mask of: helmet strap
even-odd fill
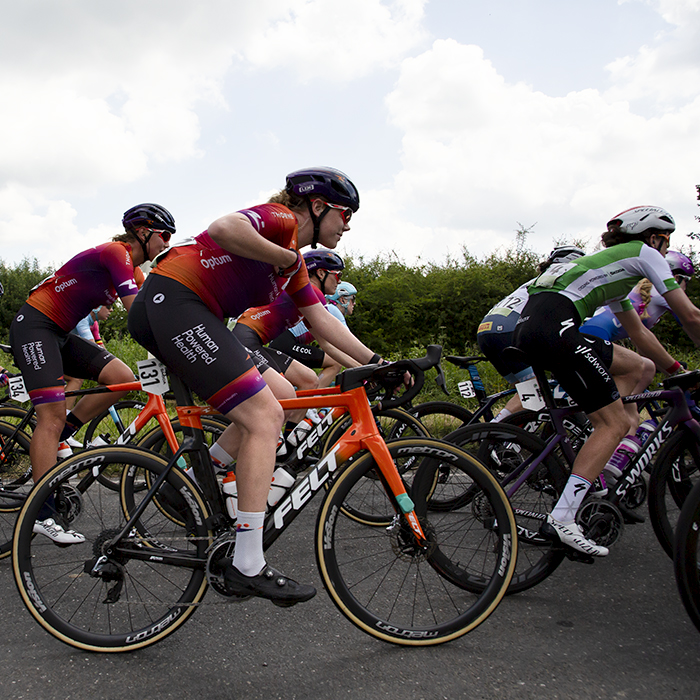
[[[320,233],[320,226],[322,221],[326,214],[330,211],[330,207],[326,206],[319,216],[314,214],[312,200],[307,197],[307,204],[314,227],[312,241],[311,245],[312,249],[316,249],[319,241]]]
[[[144,262],[149,261],[150,259],[147,247],[150,240],[154,233],[152,229],[147,236],[142,240],[136,231],[134,232],[135,236],[139,242],[142,249],[144,258]]]

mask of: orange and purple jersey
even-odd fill
[[[56,323],[62,329],[69,333],[92,309],[101,305],[112,304],[119,298],[136,295],[138,288],[135,278],[134,265],[130,254],[131,246],[123,242],[108,242],[82,252],[72,258],[49,277],[40,283],[30,294],[27,303],[41,312]]]
[[[305,264],[289,279],[277,275],[274,265],[236,255],[218,246],[206,230],[194,238],[192,243],[173,247],[151,273],[176,280],[197,294],[211,311],[220,319],[238,316],[247,309],[271,303],[285,290],[297,306],[308,306],[318,300],[312,290]],[[297,221],[293,213],[285,206],[278,204],[263,204],[238,212],[245,215],[261,236],[282,247],[289,249],[297,249]]]
[[[263,345],[268,343],[275,339],[285,331],[291,328],[304,318],[300,313],[294,299],[285,291],[275,301],[265,306],[253,307],[249,309],[237,319],[237,323],[245,325],[254,330],[260,338]],[[322,291],[311,284],[316,300],[325,306],[327,302],[326,298]]]

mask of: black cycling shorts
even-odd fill
[[[507,360],[502,357],[502,353],[505,348],[513,345],[513,333],[520,316],[516,311],[511,311],[508,315],[496,314],[487,315],[481,322],[477,335],[477,341],[480,351],[507,381],[514,384],[529,378],[533,376],[532,369],[529,365],[520,362]]]
[[[261,374],[271,368],[281,374],[284,374],[293,360],[290,356],[278,350],[268,347],[263,346],[262,341],[256,332],[244,324],[236,324],[232,332],[245,348],[249,351],[254,362]]]
[[[322,349],[314,346],[298,343],[298,339],[288,329],[270,343],[268,347],[278,350],[303,364],[308,367],[315,369],[319,369],[323,367],[326,354]]]
[[[98,381],[99,376],[105,366],[116,358],[104,348],[75,334],[65,331],[42,312],[25,303],[11,324],[9,337],[15,362],[23,377],[25,386],[34,405],[59,402],[65,400],[65,387],[64,374],[73,377]]]
[[[612,403],[621,397],[609,370],[613,356],[613,346],[609,341],[584,335],[579,332],[581,321],[573,302],[566,297],[554,292],[541,292],[531,296],[523,311],[514,333],[514,344],[526,353],[535,365],[551,371],[567,393],[588,414]]]
[[[152,273],[147,278],[131,307],[128,319],[128,329],[134,339],[160,360],[206,402],[224,414],[265,388],[265,383],[247,351],[217,316],[208,308],[197,294],[177,281]]]

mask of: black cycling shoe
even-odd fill
[[[268,599],[280,607],[286,607],[309,600],[316,595],[316,589],[312,586],[301,584],[285,576],[267,564],[258,575],[252,577],[246,576],[234,567],[232,563],[227,563],[225,568],[224,577],[227,588],[232,592],[238,595],[254,596]]]

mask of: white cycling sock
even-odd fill
[[[219,446],[218,441],[209,448],[209,453],[215,468],[219,471],[227,471],[227,468],[232,464],[234,460],[224,449]]]
[[[561,495],[551,513],[551,517],[560,522],[567,523],[574,521],[576,513],[591,486],[591,482],[584,478],[573,473],[569,478]]]
[[[265,512],[253,513],[238,510],[237,514],[236,535],[236,541],[233,560],[233,566],[246,576],[256,576],[262,570],[266,563],[263,553],[262,544]]]
[[[492,422],[498,422],[502,420],[512,414],[512,413],[509,409],[503,408],[493,420]]]

